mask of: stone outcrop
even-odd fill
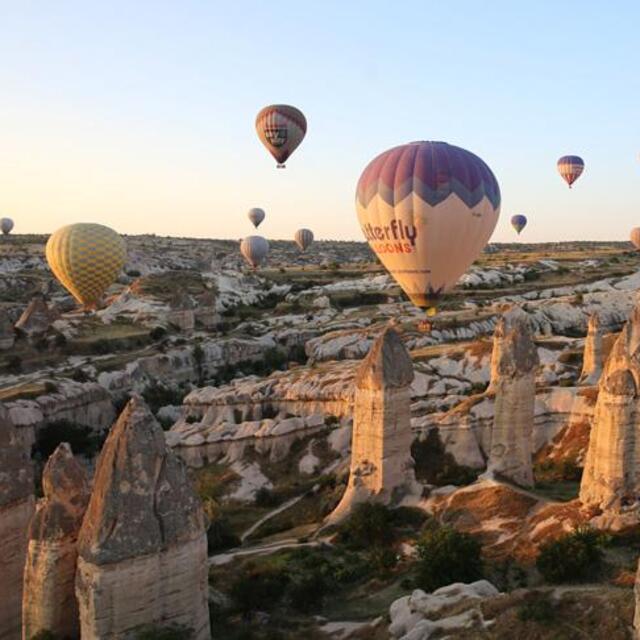
[[[18,320],[15,325],[16,330],[30,338],[35,338],[45,335],[58,315],[50,309],[43,294],[37,294],[32,299],[27,307]]]
[[[4,350],[11,349],[15,342],[15,335],[13,325],[5,309],[0,309],[0,350]]]
[[[398,334],[391,328],[386,328],[374,343],[368,355],[361,364],[356,374],[350,473],[348,486],[339,505],[329,517],[329,522],[335,522],[347,515],[356,503],[369,501],[375,501],[387,504],[399,503],[403,498],[417,491],[410,450],[413,437],[410,420],[410,387],[414,378],[413,363]]]
[[[135,396],[128,404],[109,434],[97,464],[93,490],[78,538],[78,567],[76,579],[76,594],[79,605],[82,638],[100,639],[125,637],[141,625],[181,625],[192,629],[196,640],[209,639],[207,545],[202,507],[187,478],[183,465],[166,447],[162,430],[142,400]]]
[[[23,572],[27,548],[27,530],[34,508],[33,469],[30,458],[30,450],[19,438],[5,407],[0,404],[0,640],[18,640],[21,636],[22,599],[23,591]]]
[[[582,370],[579,382],[584,385],[594,385],[598,384],[602,372],[603,364],[603,345],[602,332],[600,326],[599,317],[597,313],[593,313],[589,319],[587,336],[585,341]]]
[[[23,618],[23,639],[28,640],[40,631],[47,630],[62,638],[79,636],[78,608],[74,590],[77,554],[77,537],[89,497],[89,486],[87,474],[84,468],[74,457],[68,444],[62,443],[53,453],[45,466],[42,479],[44,498],[38,502],[35,513],[29,527],[29,543],[24,575]]]
[[[170,310],[168,314],[168,319],[169,323],[181,331],[186,332],[194,331],[196,318],[195,313],[195,306],[190,296],[184,291],[178,291],[170,302]]]
[[[506,314],[497,325],[494,340],[494,354],[492,360],[492,381],[489,388],[495,395],[495,408],[488,463],[488,472],[508,479],[523,486],[531,486],[533,482],[532,457],[532,432],[534,420],[535,398],[535,375],[539,360],[526,315],[515,310]]]
[[[206,329],[211,330],[216,328],[222,320],[216,305],[216,294],[211,290],[207,290],[198,300],[197,306],[195,310],[195,320],[199,323]]]

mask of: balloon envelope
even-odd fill
[[[126,260],[126,246],[121,236],[110,228],[99,224],[79,223],[62,227],[50,236],[45,249],[47,261],[56,278],[85,308],[95,306],[107,288],[114,282]]]
[[[8,235],[14,227],[14,221],[10,218],[4,217],[0,219],[0,229],[4,235]]]
[[[557,168],[562,178],[566,181],[570,188],[575,181],[580,177],[584,170],[584,161],[578,156],[568,155],[560,158],[557,163]]]
[[[284,167],[284,163],[299,145],[306,134],[307,124],[304,114],[298,109],[289,105],[271,105],[264,108],[258,113],[255,124],[257,133],[261,141],[277,162],[279,167]]]
[[[521,214],[518,214],[511,217],[511,223],[512,227],[516,230],[518,234],[522,231],[527,224],[527,217]]]
[[[296,231],[294,235],[294,239],[296,243],[302,251],[305,251],[310,245],[313,242],[314,236],[312,231],[308,229],[303,228]]]
[[[630,235],[630,239],[631,243],[635,246],[636,249],[640,249],[640,227],[636,227],[631,230]]]
[[[441,294],[455,285],[458,279],[478,256],[490,238],[499,217],[500,197],[499,185],[489,167],[477,156],[461,148],[442,142],[417,142],[393,148],[379,155],[366,167],[359,180],[356,193],[356,207],[361,228],[371,247],[383,264],[413,302],[420,307],[433,307]]]
[[[263,262],[267,255],[269,250],[269,245],[266,239],[261,236],[248,236],[241,241],[240,246],[240,251],[247,262],[255,269]]]
[[[265,213],[263,209],[259,208],[251,208],[247,214],[250,220],[256,229],[265,218]]]

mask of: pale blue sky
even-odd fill
[[[259,230],[271,238],[290,237],[298,226],[310,226],[320,238],[362,239],[353,205],[356,180],[370,159],[391,146],[419,139],[444,140],[476,152],[491,166],[503,190],[502,212],[493,240],[508,241],[515,237],[507,221],[513,213],[525,212],[531,220],[522,240],[626,239],[630,226],[640,225],[640,4],[636,0],[602,1],[421,1],[235,2],[0,1],[0,215],[14,216],[17,232],[49,232],[67,222],[96,220],[124,232],[238,238],[252,231],[244,213],[252,206],[263,206],[268,217]],[[301,107],[308,119],[308,135],[281,172],[256,138],[253,119],[261,107],[278,101]],[[570,192],[555,171],[556,158],[569,153],[583,156],[588,167]]]

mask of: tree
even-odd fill
[[[481,555],[481,546],[476,537],[466,533],[459,532],[449,527],[427,530],[417,545],[419,557],[418,572],[416,583],[418,587],[428,591],[432,591],[446,585],[456,582],[473,582],[483,577],[483,569]]]

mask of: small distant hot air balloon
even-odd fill
[[[294,235],[294,239],[296,243],[303,252],[310,246],[313,241],[314,237],[313,233],[311,230],[303,228],[296,231]]]
[[[454,286],[459,278],[483,250],[497,224],[501,198],[498,184],[489,167],[477,156],[464,149],[442,142],[415,142],[387,150],[378,156],[366,167],[359,180],[356,192],[356,207],[361,228],[373,251],[416,306],[427,308],[429,314],[435,313],[435,305],[442,294]]]
[[[263,262],[267,255],[269,250],[269,245],[267,240],[261,236],[248,236],[241,241],[240,246],[240,251],[247,262],[255,269]]]
[[[62,227],[50,236],[45,249],[48,264],[55,276],[66,289],[87,309],[95,308],[107,288],[114,282],[125,262],[126,256],[126,245],[121,236],[113,230],[103,225],[90,223],[79,223]]]
[[[261,141],[277,162],[277,168],[284,168],[284,164],[306,135],[307,123],[304,114],[298,109],[289,105],[271,105],[262,109],[257,115],[255,124],[258,135]]]
[[[14,227],[14,223],[12,219],[7,217],[0,218],[0,229],[4,235],[8,235]]]
[[[566,181],[570,189],[573,183],[580,177],[584,170],[584,161],[578,156],[568,155],[560,158],[557,163],[557,168],[562,178]]]
[[[513,228],[518,232],[518,236],[527,224],[527,217],[521,214],[518,214],[511,217],[511,224]]]
[[[248,213],[248,217],[253,224],[256,229],[265,218],[265,213],[263,209],[259,208],[251,208]]]
[[[630,240],[636,249],[640,249],[640,227],[636,227],[631,230],[630,235]]]

